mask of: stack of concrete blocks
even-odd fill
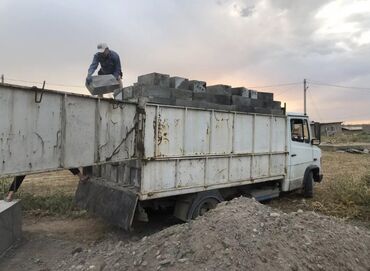
[[[0,199],[0,257],[4,253],[14,244],[21,239],[22,233],[22,224],[21,205],[19,201],[15,200],[11,202],[6,202]]]
[[[140,97],[147,97],[148,101],[152,103],[173,105],[191,107],[222,110],[229,111],[237,111],[259,113],[280,115],[285,113],[281,107],[281,102],[273,101],[273,93],[260,92],[242,87],[233,88],[227,85],[219,85],[207,86],[205,81],[190,80],[180,77],[170,77],[169,75],[156,73],[151,73],[137,77],[138,81],[134,85],[115,92],[115,99],[130,101],[136,101]]]

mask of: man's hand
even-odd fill
[[[86,80],[86,84],[89,85],[92,81],[92,76],[87,76]]]

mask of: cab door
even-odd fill
[[[310,131],[308,122],[308,118],[298,117],[290,117],[290,140],[289,163],[290,167],[289,180],[289,190],[293,190],[302,187],[303,183],[304,174],[307,167],[312,163],[313,159],[313,155],[311,141]]]

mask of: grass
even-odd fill
[[[74,192],[77,186],[77,178],[67,171],[58,171],[60,172],[55,172],[31,175],[26,177],[22,185],[16,194],[16,198],[22,199],[22,208],[26,213],[34,215],[45,215],[62,216],[77,217],[85,215],[86,212],[77,209],[74,204]],[[9,178],[0,180],[0,197],[5,198],[12,180]]]
[[[370,134],[362,131],[361,132],[357,132],[349,133],[345,132],[338,134],[334,136],[322,136],[321,141],[324,142],[335,144],[341,144],[360,143],[370,143]]]
[[[315,186],[315,196],[309,203],[312,209],[323,213],[340,217],[359,219],[365,221],[370,222],[370,155],[362,155],[346,153],[328,152],[323,152],[323,164],[324,178],[323,182]]]

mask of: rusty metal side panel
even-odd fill
[[[70,167],[93,165],[95,161],[94,159],[95,147],[95,131],[96,127],[95,114],[95,100],[86,99],[82,97],[65,96],[65,119],[62,124],[62,129],[64,138],[62,147],[64,152],[62,166],[68,168]]]
[[[251,158],[252,157],[249,156],[245,157],[234,157],[231,159],[230,166],[230,174],[229,181],[231,182],[235,182],[239,181],[248,180],[251,178]]]
[[[101,99],[69,93],[35,89],[8,85],[0,85],[0,177],[10,176],[75,167],[89,166],[109,162],[119,162],[136,158],[136,142],[137,120],[136,105],[107,99]]]
[[[181,110],[174,108],[159,107],[157,113],[157,136],[156,141],[157,145],[155,154],[158,156],[178,156],[183,154],[184,138],[184,125],[185,121],[184,118],[184,114],[185,110]]]
[[[270,150],[270,125],[271,125],[269,116],[255,116],[254,145],[254,152],[257,153],[262,153],[269,152]]]
[[[186,109],[185,114],[184,144],[184,155],[190,156],[199,155],[204,155],[209,153],[210,149],[210,141],[211,111],[206,111]]]
[[[233,152],[236,153],[251,153],[252,151],[253,139],[253,116],[249,115],[241,114],[237,114],[235,115],[234,126],[234,141]]]
[[[160,191],[172,190],[175,188],[176,178],[176,160],[171,160],[169,161],[150,161],[144,166],[142,170],[141,189],[141,193],[144,194],[153,193],[151,192]]]
[[[232,152],[232,146],[233,124],[233,120],[234,114],[228,113],[218,112],[214,111],[212,115],[211,123],[212,123],[211,127],[210,154],[228,154]]]
[[[61,140],[61,109],[62,97],[55,94],[48,95],[44,94],[42,103],[35,103],[33,93],[29,93],[24,91],[15,91],[9,88],[0,88],[0,176],[16,172],[34,171],[59,167],[61,152],[60,148]]]
[[[98,115],[97,119],[98,133],[96,140],[96,144],[98,149],[98,157],[95,159],[101,162],[109,161],[116,162],[126,160],[133,156],[135,149],[135,142],[136,106],[131,104],[126,104],[122,106],[119,106],[112,104],[101,102],[97,104],[97,110],[96,112]]]

